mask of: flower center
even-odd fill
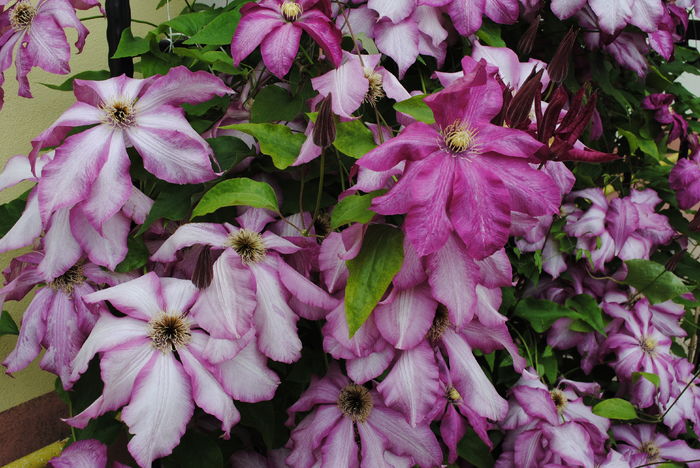
[[[20,1],[12,10],[10,14],[10,26],[16,31],[26,31],[30,29],[31,24],[37,13],[37,9],[27,2],[25,1]]]
[[[367,103],[371,104],[375,104],[380,99],[385,96],[383,85],[383,79],[381,75],[373,70],[365,68],[364,73],[365,78],[369,81],[369,89],[364,99]]]
[[[550,396],[556,407],[559,414],[563,413],[568,404],[568,400],[565,394],[561,390],[555,389],[550,391]]]
[[[640,338],[640,346],[644,352],[650,355],[655,354],[655,350],[657,345],[657,341],[650,337],[645,337]]]
[[[446,150],[454,154],[468,152],[476,152],[476,141],[477,131],[471,128],[463,122],[458,121],[444,128],[440,132],[442,136],[444,144]]]
[[[229,237],[229,246],[235,250],[241,258],[243,262],[247,264],[260,262],[266,257],[266,248],[261,235],[258,233],[246,229],[242,229]]]
[[[647,455],[647,461],[655,461],[659,459],[660,455],[660,450],[655,443],[651,441],[648,441],[641,444],[640,450]]]
[[[62,291],[67,294],[71,294],[75,286],[83,283],[86,279],[83,273],[83,269],[82,265],[75,265],[68,270],[62,275],[56,278],[49,283],[49,287],[57,291]]]
[[[450,324],[447,310],[445,306],[440,303],[437,308],[433,323],[426,336],[431,343],[436,343]]]
[[[462,399],[461,394],[452,386],[451,386],[447,388],[446,393],[446,398],[452,403],[454,403]]]
[[[171,351],[175,351],[182,346],[186,345],[190,342],[191,338],[190,324],[185,318],[179,315],[171,315],[163,311],[160,315],[149,321],[149,328],[148,335],[152,340],[154,347],[164,353]]]
[[[106,116],[106,123],[114,127],[121,128],[123,129],[134,125],[135,121],[135,114],[133,106],[134,102],[125,100],[114,100],[111,104],[102,106],[102,109]]]
[[[289,22],[293,22],[297,20],[303,11],[302,7],[298,3],[291,1],[284,1],[280,8],[281,13],[285,20]]]
[[[364,423],[369,416],[373,407],[373,403],[372,398],[368,390],[363,386],[355,384],[349,384],[341,390],[337,402],[337,404],[343,414],[351,418],[353,422],[359,422]]]

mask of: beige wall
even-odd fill
[[[48,74],[37,68],[29,74],[34,99],[26,99],[17,96],[17,84],[15,80],[15,69],[11,68],[5,72],[5,104],[0,113],[0,164],[4,165],[5,161],[12,155],[26,153],[31,148],[30,141],[57,118],[62,112],[74,102],[73,93],[52,90],[40,84],[40,82],[59,84],[66,80],[65,76]],[[52,390],[54,385],[55,376],[39,369],[37,360],[25,370],[15,374],[13,378],[0,373],[0,412]],[[107,45],[105,37],[106,20],[102,19],[94,19],[84,22],[90,31],[83,53],[71,57],[71,74],[87,70],[107,69]],[[133,18],[146,20],[157,23],[167,20],[167,12],[165,8],[156,11],[157,0],[135,0],[131,2]],[[16,340],[15,336],[2,336],[0,340],[0,361],[14,348]],[[17,322],[20,322],[22,311],[29,301],[25,300],[19,303],[11,302],[5,306]],[[28,188],[28,185],[0,192],[0,203],[4,203],[14,198]],[[150,27],[140,24],[133,24],[134,34],[143,35]],[[0,268],[4,269],[14,254],[0,255]],[[173,0],[172,13],[177,14],[184,3],[180,0]],[[78,16],[82,18],[98,14],[96,10],[79,12]],[[71,44],[75,41],[75,35],[71,29],[68,33]]]

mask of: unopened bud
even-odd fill
[[[569,71],[569,62],[578,31],[573,28],[571,28],[564,37],[553,57],[547,69],[550,78],[553,82],[560,83],[566,79]]]
[[[336,137],[336,130],[334,117],[332,111],[332,95],[330,92],[321,102],[312,135],[312,139],[314,144],[322,148],[326,148],[332,144]]]
[[[529,55],[533,48],[541,19],[539,14],[530,24],[526,31],[521,37],[518,43],[517,47],[519,52],[524,55]]]

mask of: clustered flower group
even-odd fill
[[[542,2],[527,0],[372,0],[366,1],[262,0],[235,6],[240,16],[229,50],[236,74],[216,74],[179,65],[140,80],[122,75],[101,81],[72,80],[76,103],[32,141],[32,152],[11,158],[0,176],[0,190],[31,180],[23,213],[0,240],[0,252],[28,248],[7,267],[0,302],[33,296],[24,313],[16,346],[3,362],[8,373],[19,372],[44,351],[40,366],[58,376],[64,390],[74,391],[96,356],[103,387],[95,402],[65,420],[78,429],[113,411],[129,429],[128,452],[140,468],[172,453],[192,426],[227,439],[238,436],[246,405],[272,400],[289,436],[272,448],[244,438],[230,460],[232,467],[433,467],[459,461],[465,436],[495,452],[497,467],[630,467],[672,461],[700,466],[699,444],[688,435],[700,425],[700,396],[694,358],[678,351],[688,334],[686,308],[698,305],[684,286],[662,301],[647,292],[679,263],[697,222],[683,232],[660,211],[672,203],[687,211],[700,202],[700,146],[683,114],[670,109],[675,96],[658,92],[644,97],[643,109],[690,150],[664,177],[663,193],[640,176],[622,190],[586,185],[584,168],[621,163],[623,145],[598,151],[583,144],[604,134],[603,122],[590,83],[570,91],[568,61],[577,36],[570,31],[556,54],[523,62],[511,48],[487,46],[480,27],[529,20],[530,50],[544,13]],[[621,64],[644,76],[649,45],[667,60],[687,23],[689,5],[659,0],[554,0],[547,5],[560,20],[576,17],[588,48],[602,48]],[[34,65],[54,73],[67,73],[70,52],[63,28],[77,29],[79,51],[87,33],[74,10],[100,6],[92,0],[0,1],[0,73],[11,66],[13,49],[21,96],[30,97],[27,74]],[[290,119],[256,117],[260,89],[291,96],[305,85],[309,93],[300,105],[316,113]],[[79,440],[51,462],[54,467],[107,466],[107,449],[97,440]],[[630,282],[635,262],[654,260],[660,248],[673,246],[677,255],[644,287]],[[239,141],[253,155],[272,155],[276,171],[263,156],[240,158],[227,167],[212,146],[220,138]],[[165,214],[161,196],[191,189],[184,216]],[[252,187],[222,194],[228,201],[208,211],[190,209],[211,202],[215,190],[232,182]],[[637,412],[630,417],[607,416],[597,403],[624,401]],[[547,367],[539,346],[574,363],[571,369]],[[362,214],[337,223],[340,206],[363,199]],[[360,155],[339,144],[341,132],[360,127],[344,144],[365,138]],[[305,203],[304,185],[319,172],[314,211]],[[432,77],[420,73],[421,91],[410,73],[427,59],[433,56]],[[216,108],[211,102],[226,102],[211,126],[196,120]],[[324,203],[331,173],[339,204]],[[527,260],[541,273],[539,282],[522,273]],[[282,165],[275,153],[296,151],[296,159]],[[389,257],[388,237],[394,240],[400,255]],[[331,155],[337,156],[338,173],[325,167]],[[131,258],[138,249],[145,258],[135,267]],[[601,368],[609,380],[602,386],[595,376]],[[291,200],[286,186],[301,187]],[[202,412],[220,421],[216,429]],[[367,310],[358,320],[358,302]]]

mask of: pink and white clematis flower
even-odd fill
[[[169,454],[179,442],[193,413],[195,404],[220,420],[224,437],[228,437],[231,427],[239,421],[240,415],[234,405],[232,398],[249,403],[271,399],[279,383],[277,376],[265,366],[265,359],[256,349],[254,341],[245,345],[212,339],[199,328],[196,319],[188,314],[200,292],[190,281],[171,278],[160,278],[152,272],[139,278],[86,296],[85,302],[92,305],[106,300],[126,316],[118,318],[106,312],[101,315],[87,340],[73,362],[72,382],[87,370],[89,363],[96,354],[101,354],[101,375],[105,385],[102,395],[83,412],[67,421],[75,427],[85,427],[90,419],[123,407],[121,417],[133,435],[128,445],[129,451],[142,468],[149,468],[153,460]]]
[[[46,222],[53,212],[80,203],[85,216],[97,230],[124,206],[132,192],[129,170],[130,163],[126,150],[127,146],[133,146],[142,157],[145,169],[161,179],[178,184],[205,182],[216,177],[210,162],[212,151],[206,142],[189,124],[180,105],[184,103],[200,103],[232,92],[220,79],[206,72],[192,72],[183,67],[176,67],[163,76],[156,76],[141,80],[122,76],[102,81],[74,80],[74,92],[78,102],[61,115],[56,122],[33,141],[34,149],[30,157],[34,158],[42,147],[57,146],[54,160],[45,166],[37,188],[42,221]],[[87,130],[67,136],[77,126],[93,126]]]
[[[35,65],[50,73],[65,74],[69,72],[70,47],[64,31],[65,27],[77,30],[77,39],[75,45],[79,52],[82,51],[88,31],[76,16],[74,6],[67,0],[39,0],[35,6],[31,0],[18,0],[8,9],[0,13],[0,109],[3,103],[3,93],[1,87],[4,81],[3,72],[11,66],[13,50],[18,47],[15,63],[20,96],[32,98],[27,74]],[[91,1],[80,2],[80,7],[88,8],[97,4]],[[5,5],[8,0],[4,0],[0,5]]]
[[[273,218],[261,209],[250,209],[237,219],[241,228],[230,224],[194,223],[183,225],[151,256],[151,260],[161,262],[172,262],[177,260],[177,252],[183,248],[198,244],[207,245],[222,252],[213,265],[212,283],[204,290],[192,309],[192,316],[214,337],[224,339],[237,339],[246,335],[254,325],[260,351],[271,359],[289,363],[299,359],[302,346],[296,331],[297,314],[290,308],[288,298],[293,294],[301,303],[329,310],[337,305],[337,301],[287,264],[280,254],[290,254],[300,251],[300,247],[264,228]]]

